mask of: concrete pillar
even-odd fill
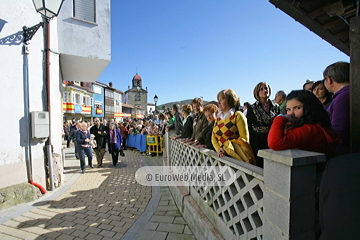
[[[324,154],[293,149],[281,151],[275,151],[267,149],[259,151],[258,156],[264,157],[264,196],[263,200],[264,216],[263,240],[272,239],[276,240],[285,239],[297,239],[301,240],[305,239],[310,240],[315,239],[315,201],[316,179],[316,164],[327,160]]]

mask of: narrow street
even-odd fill
[[[80,174],[79,160],[74,159],[74,148],[67,148],[65,154],[65,184],[54,192],[50,192],[35,202],[20,205],[0,212],[0,239],[139,239],[195,239],[173,200],[171,193],[167,187],[148,187],[138,184],[135,180],[135,171],[145,164],[152,166],[162,164],[162,158],[142,156],[135,152],[129,150],[125,151],[126,157],[120,157],[120,163],[114,168],[111,162],[111,157],[107,152],[105,156],[103,168],[96,168],[92,169],[88,167],[85,174]],[[93,163],[97,162],[95,157]]]

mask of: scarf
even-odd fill
[[[116,138],[117,140],[116,136],[117,138],[115,128],[114,130],[110,130],[110,143],[117,143]]]

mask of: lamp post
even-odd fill
[[[154,97],[155,107],[154,113],[155,112],[156,114],[157,110],[157,106],[158,98],[156,94]]]
[[[52,164],[51,135],[51,122],[50,81],[50,27],[49,23],[52,18],[58,15],[63,4],[64,0],[33,0],[33,3],[36,10],[38,12],[43,16],[43,21],[29,28],[25,26],[23,28],[23,43],[24,65],[24,106],[26,110],[25,115],[29,129],[31,129],[30,123],[29,98],[29,83],[28,68],[29,42],[36,33],[39,28],[45,26],[46,30],[45,34],[46,42],[44,49],[46,53],[45,58],[46,65],[45,66],[45,73],[47,96],[47,110],[49,114],[49,134],[47,144],[47,157],[49,166],[50,188],[52,190],[54,190],[53,168]],[[30,141],[30,130],[29,130],[27,135],[27,145],[25,149],[25,155],[27,160],[29,164],[28,169],[28,175],[30,184],[39,185],[33,182],[32,169],[32,163]],[[43,193],[47,192],[43,190],[38,186]]]
[[[33,0],[33,3],[36,10],[38,12],[44,17],[46,23],[49,23],[50,20],[59,14],[61,8],[64,1],[65,0]],[[44,27],[44,22],[41,22],[37,24],[29,28],[28,29],[25,25],[23,28],[23,35],[24,39],[23,40],[24,44],[28,45],[31,39],[35,34],[40,27]]]

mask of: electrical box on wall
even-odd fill
[[[41,111],[36,111],[29,113],[31,114],[31,118],[32,138],[45,138],[49,137],[49,112]]]

